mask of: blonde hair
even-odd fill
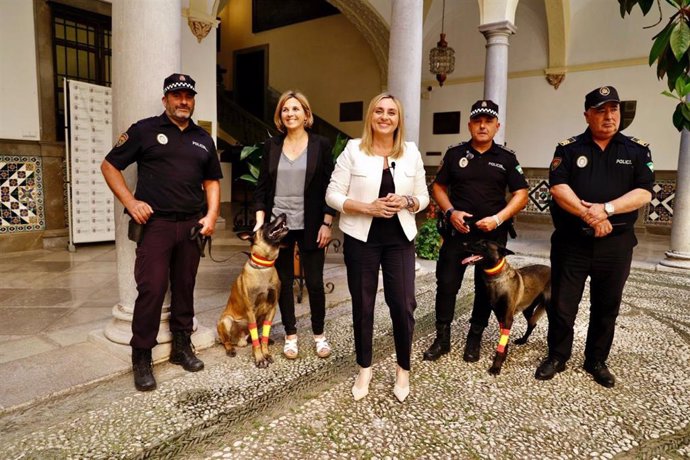
[[[305,95],[298,91],[288,90],[281,94],[274,113],[274,123],[277,129],[282,133],[286,133],[286,128],[282,121],[281,112],[288,99],[295,98],[301,105],[305,113],[305,128],[309,128],[314,124],[314,119],[310,105]]]
[[[402,104],[399,99],[386,91],[374,97],[371,101],[368,107],[360,147],[363,151],[369,155],[374,155],[373,148],[373,127],[372,120],[375,109],[379,102],[384,99],[391,99],[397,107],[398,113],[398,125],[394,133],[394,141],[393,148],[391,152],[390,158],[395,159],[399,158],[404,152],[405,133],[404,124],[404,114]]]

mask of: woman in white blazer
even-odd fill
[[[402,105],[398,99],[386,92],[372,98],[368,108],[362,138],[349,141],[345,149],[338,159],[326,193],[326,204],[341,212],[339,227],[344,233],[344,255],[347,271],[348,285],[352,299],[354,335],[357,360],[360,370],[352,389],[354,399],[359,400],[367,395],[371,377],[374,306],[378,283],[379,267],[382,271],[385,297],[392,319],[397,361],[395,386],[393,392],[399,401],[403,402],[409,393],[410,358],[414,326],[415,294],[415,259],[414,238],[417,232],[414,214],[427,207],[429,198],[421,155],[414,143],[404,141],[404,118]]]

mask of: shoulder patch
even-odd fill
[[[127,133],[122,133],[119,137],[114,147],[116,148],[121,146],[128,140],[128,136]]]
[[[642,140],[638,138],[632,137],[630,137],[630,140],[644,147],[648,147],[649,145],[649,143]]]
[[[565,146],[572,143],[576,140],[576,137],[573,137],[566,139],[558,143],[558,145]]]

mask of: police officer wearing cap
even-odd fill
[[[587,277],[590,277],[590,318],[586,342],[584,368],[602,387],[613,387],[616,379],[605,364],[611,348],[624,285],[630,272],[633,248],[637,243],[634,231],[634,224],[638,216],[638,209],[650,201],[654,178],[653,165],[648,144],[620,133],[620,100],[616,89],[609,85],[596,89],[586,95],[584,116],[589,128],[580,135],[560,142],[556,149],[550,168],[551,213],[555,229],[551,240],[552,292],[552,308],[547,310],[549,320],[548,339],[549,356],[537,368],[535,377],[540,380],[548,380],[564,370],[571,355],[574,334],[573,327]]]
[[[440,208],[444,211],[449,230],[444,236],[436,268],[437,287],[436,298],[436,339],[423,355],[423,359],[433,361],[450,351],[450,326],[454,316],[456,299],[466,268],[461,262],[465,253],[463,244],[485,239],[496,241],[505,246],[511,218],[524,208],[528,199],[528,185],[514,152],[492,141],[500,126],[498,119],[498,106],[492,100],[481,100],[472,105],[468,124],[471,140],[449,148],[444,157],[432,187],[433,196]],[[463,358],[467,362],[479,361],[482,334],[491,314],[491,308],[479,268],[475,267],[475,298]],[[506,189],[513,195],[506,204]]]
[[[107,183],[133,221],[143,226],[142,238],[137,243],[134,273],[138,294],[134,307],[131,345],[135,387],[141,391],[153,390],[157,386],[152,371],[151,351],[157,342],[162,307],[169,283],[171,288],[170,329],[173,336],[170,363],[182,365],[185,370],[193,372],[203,369],[204,363],[197,358],[191,348],[194,312],[193,294],[197,270],[201,254],[196,242],[190,239],[190,231],[198,225],[202,234],[208,236],[213,234],[220,207],[220,180],[222,175],[213,139],[191,120],[195,104],[195,82],[189,75],[171,74],[164,82],[162,102],[165,110],[161,115],[141,120],[131,126],[120,138],[102,163],[101,170]],[[121,171],[136,162],[138,178],[134,195],[128,188]]]

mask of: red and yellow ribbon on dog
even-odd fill
[[[259,341],[258,332],[256,323],[249,323],[248,326],[250,334],[252,341],[252,347],[256,348],[260,346]]]
[[[504,353],[507,345],[509,341],[510,329],[508,329],[501,327],[500,332],[500,336],[497,348],[497,352],[500,353]]]
[[[261,342],[264,344],[268,344],[270,331],[272,323],[271,321],[265,321],[263,322],[262,333]]]

